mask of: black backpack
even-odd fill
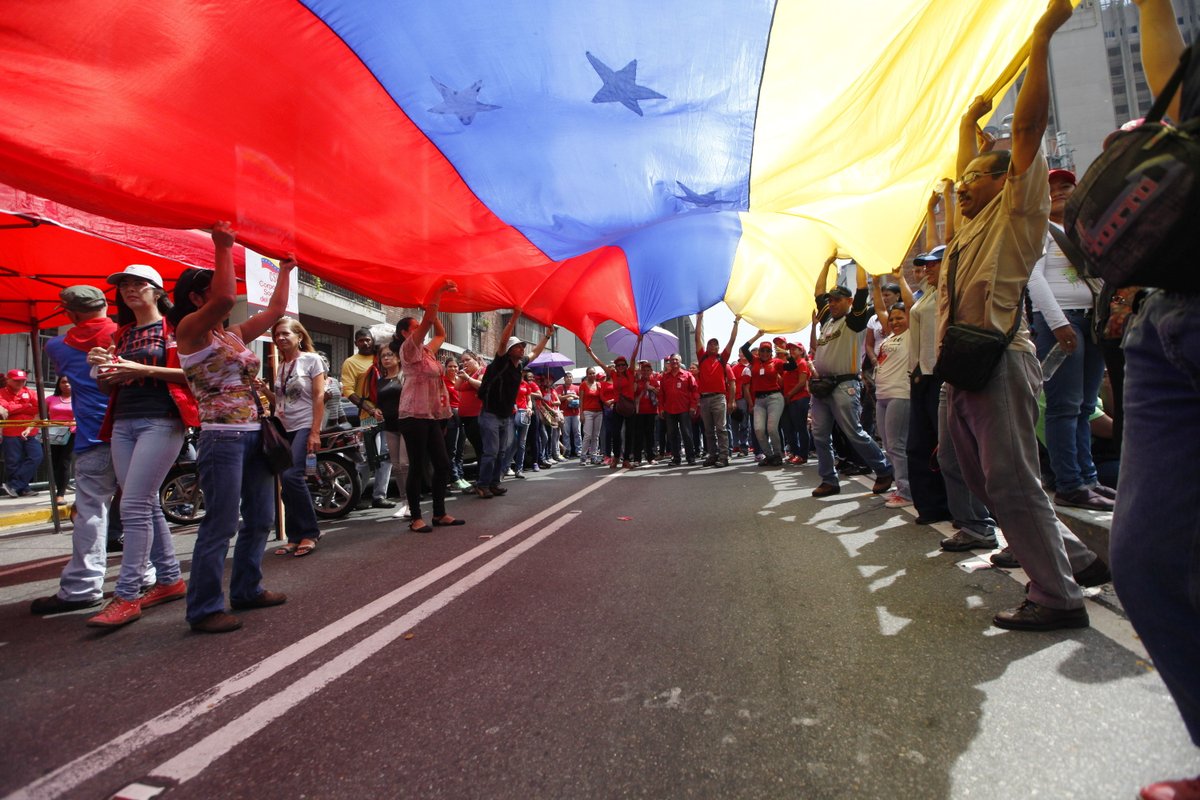
[[[1200,117],[1193,117],[1175,128],[1161,122],[1167,107],[1182,83],[1195,47],[1186,49],[1176,70],[1140,127],[1116,133],[1103,153],[1088,169],[1066,205],[1063,225],[1071,242],[1078,246],[1089,272],[1112,287],[1143,286],[1182,291],[1200,291],[1200,271],[1191,267],[1200,248]]]

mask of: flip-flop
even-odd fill
[[[433,531],[431,526],[423,523],[421,527],[414,527],[411,523],[409,527],[411,532],[422,533],[429,533]]]
[[[437,518],[433,518],[432,522],[433,526],[459,526],[464,525],[466,521],[459,518],[455,518],[448,522],[441,520]]]
[[[307,545],[299,545],[296,549],[293,555],[295,557],[302,557],[307,555],[314,551],[317,546],[315,542],[313,544]]]
[[[293,543],[289,543],[274,550],[274,555],[281,556],[294,555],[299,545]]]

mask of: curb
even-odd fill
[[[0,514],[0,530],[32,524],[49,524],[53,523],[52,511],[47,508],[13,512],[8,514]],[[71,513],[73,509],[73,504],[68,504],[60,507],[59,522],[69,522]]]

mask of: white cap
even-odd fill
[[[508,339],[505,348],[506,352],[512,349],[513,347],[526,344],[526,342],[518,337],[513,336]]]
[[[117,285],[122,277],[128,276],[149,282],[160,289],[164,289],[163,280],[159,272],[152,267],[140,264],[132,264],[120,271],[109,275],[107,279],[108,284]]]

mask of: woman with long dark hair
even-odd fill
[[[261,587],[261,562],[274,512],[272,475],[261,450],[260,405],[257,388],[260,359],[245,345],[267,331],[285,312],[291,276],[297,262],[290,256],[280,263],[278,280],[266,310],[227,328],[224,323],[237,297],[232,249],[236,237],[229,222],[216,222],[212,234],[216,249],[214,270],[189,269],[177,280],[170,320],[175,323],[179,357],[200,412],[200,432],[197,468],[207,508],[197,534],[187,595],[187,620],[193,631],[211,633],[234,631],[242,626],[239,618],[225,611],[222,577],[229,541],[236,534],[230,589],[231,608],[242,611],[286,603],[286,595]]]
[[[98,386],[109,393],[108,409],[99,437],[110,440],[113,463],[121,493],[120,508],[124,539],[121,568],[111,603],[86,624],[96,627],[119,627],[140,618],[142,609],[182,598],[186,591],[170,530],[160,505],[159,487],[179,454],[187,425],[197,423],[195,401],[184,385],[184,376],[178,362],[173,328],[164,316],[172,310],[160,274],[147,265],[131,265],[107,278],[115,286],[118,328],[112,348],[93,348],[87,360],[96,368]],[[156,584],[143,596],[141,592],[147,561],[154,566]]]
[[[423,466],[428,460],[433,466],[433,526],[463,525],[465,521],[446,514],[445,499],[450,467],[441,422],[451,416],[449,398],[441,367],[435,355],[445,340],[445,332],[437,315],[440,295],[458,289],[453,281],[448,280],[435,291],[432,301],[426,305],[422,319],[407,317],[397,322],[396,337],[401,340],[400,359],[405,381],[399,407],[400,427],[408,454],[409,472],[405,483],[411,517],[410,530],[423,533],[432,531],[432,527],[424,522],[420,505]],[[424,339],[432,326],[434,335],[427,346]]]

